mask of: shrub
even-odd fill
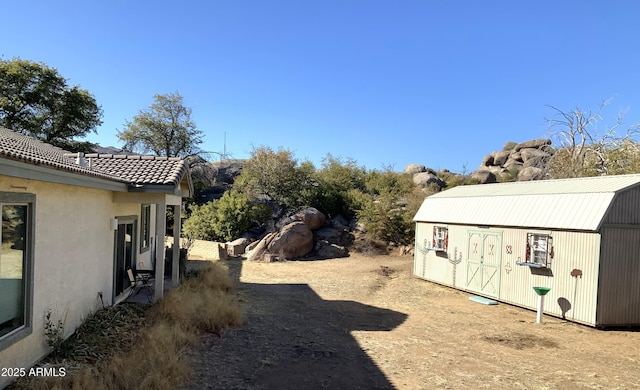
[[[248,229],[251,225],[254,219],[254,214],[246,196],[236,191],[228,191],[218,200],[213,201],[200,206],[195,205],[190,207],[191,213],[190,217],[184,222],[183,230],[185,237],[192,239],[229,241],[237,237]]]

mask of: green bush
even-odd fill
[[[219,241],[228,241],[236,238],[247,230],[254,221],[254,208],[250,206],[248,196],[233,190],[226,193],[218,200],[213,201],[200,206],[191,206],[191,216],[184,222],[183,231],[186,238]]]

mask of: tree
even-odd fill
[[[92,152],[96,144],[73,139],[78,137],[82,138],[92,132],[101,124],[102,111],[91,94],[78,86],[68,87],[66,79],[61,76],[57,70],[40,63],[15,58],[11,60],[0,60],[0,125],[4,127],[71,151]]]
[[[245,164],[241,174],[234,184],[251,198],[255,199],[264,194],[279,205],[285,205],[292,208],[308,203],[306,197],[309,189],[314,185],[312,178],[313,167],[309,162],[299,165],[292,152],[285,149],[274,150],[269,147],[263,146],[252,150],[250,159]]]
[[[198,130],[191,117],[192,110],[184,106],[182,97],[178,92],[161,95],[157,93],[154,97],[154,102],[149,108],[140,110],[131,122],[126,121],[124,131],[118,131],[117,135],[120,140],[125,142],[124,150],[146,154],[151,153],[158,156],[175,157],[185,157],[202,153],[197,145],[202,143],[202,131]]]
[[[632,141],[640,129],[640,122],[627,127],[624,135],[619,135],[618,131],[623,123],[624,111],[617,115],[615,123],[602,129],[598,127],[603,120],[601,112],[612,101],[609,99],[602,102],[595,111],[577,108],[567,112],[553,106],[547,106],[555,112],[554,116],[546,120],[553,138],[557,139],[561,149],[556,152],[551,160],[548,170],[552,177],[559,178],[605,175],[615,172],[620,173],[617,168],[612,171],[609,166],[612,152],[623,147],[627,149],[636,142]]]
[[[328,154],[322,159],[322,169],[314,173],[314,177],[318,184],[318,189],[315,194],[313,201],[313,206],[328,215],[332,217],[339,215],[348,218],[352,218],[355,214],[355,206],[351,196],[352,194],[351,190],[363,191],[365,187],[365,183],[366,169],[357,165],[356,161],[352,159],[348,159],[344,160]]]

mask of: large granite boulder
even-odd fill
[[[441,188],[446,186],[446,183],[434,174],[427,172],[423,172],[413,175],[413,181],[416,186],[424,187],[430,184],[436,184]]]
[[[408,174],[414,174],[424,172],[426,171],[426,167],[424,165],[418,164],[408,164],[405,169],[404,172]]]
[[[310,228],[303,222],[298,221],[287,225],[279,232],[275,236],[267,246],[267,252],[274,254],[282,254],[287,258],[296,258],[304,256],[311,252],[313,249],[313,234]]]
[[[532,166],[529,166],[524,168],[519,172],[518,176],[518,180],[521,181],[541,180],[544,176],[544,171],[540,168]]]
[[[546,146],[551,145],[552,141],[550,139],[546,139],[540,138],[542,139],[535,139],[523,142],[518,144],[514,147],[513,152],[517,152],[523,149],[531,148],[538,149],[542,148]]]
[[[502,151],[498,152],[493,153],[493,161],[494,161],[493,165],[498,166],[502,166],[505,164],[509,157],[511,153],[511,151]]]
[[[488,170],[481,170],[475,172],[470,175],[471,177],[476,179],[477,180],[482,184],[496,183],[497,181],[496,175],[492,172]]]

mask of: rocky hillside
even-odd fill
[[[519,143],[507,142],[502,151],[495,151],[485,156],[477,170],[468,175],[473,181],[482,184],[503,181],[522,181],[537,180],[545,178],[545,170],[551,158],[555,152],[551,145],[551,139],[535,139]],[[448,186],[454,181],[459,183],[463,179],[461,174],[451,172],[446,169],[436,172],[419,164],[409,164],[405,169],[405,173],[412,174],[414,183],[419,187],[436,186],[443,188]]]
[[[493,152],[485,157],[477,171],[471,175],[483,183],[496,182],[500,177],[504,180],[511,180],[524,181],[544,179],[544,170],[549,162],[554,153],[550,139],[536,139],[516,144],[512,142],[506,143],[503,151]]]

